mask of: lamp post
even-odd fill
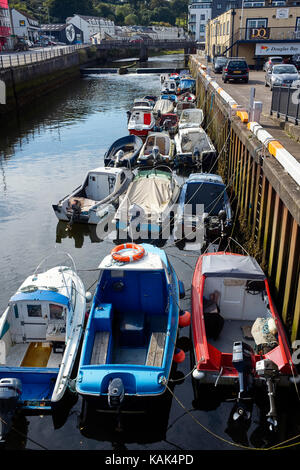
[[[235,8],[233,6],[231,14],[232,16],[232,23],[231,40],[230,57],[234,56],[233,55],[233,50],[234,34],[234,18],[236,14]]]

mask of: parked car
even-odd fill
[[[245,59],[241,58],[234,58],[232,59],[228,59],[227,63],[226,64],[223,68],[222,75],[222,79],[225,84],[228,80],[235,80],[233,81],[241,80],[247,83],[249,79],[249,68],[247,63]]]
[[[268,59],[265,63],[263,67],[263,70],[266,72],[272,68],[275,64],[279,64],[283,63],[283,57],[279,56],[275,56],[273,57],[268,57]]]
[[[298,71],[300,68],[300,55],[293,55],[290,60],[290,63],[294,65],[297,69]]]
[[[299,80],[299,74],[295,65],[289,64],[277,64],[279,65],[274,65],[272,69],[268,71],[265,75],[265,86],[270,86],[271,91],[274,85],[291,86],[295,80]]]
[[[227,62],[228,60],[228,58],[224,56],[217,56],[219,57],[215,57],[213,63],[213,71],[216,73],[222,73],[223,68]]]

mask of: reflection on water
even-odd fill
[[[57,221],[52,206],[81,184],[88,170],[103,165],[103,154],[115,140],[127,134],[127,112],[135,98],[150,94],[159,94],[160,86],[159,75],[146,74],[136,75],[106,74],[78,79],[33,103],[20,113],[19,120],[8,122],[6,129],[1,128],[0,145],[0,225],[1,275],[0,308],[3,312],[10,297],[29,274],[33,272],[42,259],[51,254],[59,263],[62,251],[70,253],[84,282],[87,289],[97,281],[99,263],[112,248],[116,241],[109,238],[100,240],[94,227],[81,225],[66,231],[66,224]],[[193,407],[194,394],[191,379],[190,351],[186,350],[186,360],[177,367],[186,378],[176,383],[174,390],[184,407],[172,399],[162,415],[152,420],[149,428],[144,421],[134,424],[135,420],[125,417],[123,423],[124,433],[116,437],[113,421],[108,418],[108,426],[102,426],[102,418],[95,427],[92,421],[85,430],[77,428],[82,404],[80,399],[53,422],[52,416],[30,416],[15,423],[19,441],[13,441],[11,448],[40,449],[34,441],[48,449],[97,449],[110,450],[116,446],[125,446],[128,450],[159,449],[165,450],[230,449],[228,445],[207,433],[191,419],[190,412],[205,426],[224,438],[230,438],[225,432],[232,403],[221,403],[208,411]],[[199,254],[191,251],[188,255],[180,251],[172,244],[167,243],[164,247],[177,272],[178,277],[184,281],[187,295],[181,302],[181,308],[190,310],[190,288],[194,267]],[[297,413],[288,414],[288,404],[284,400],[285,414],[277,440],[292,436],[297,426]],[[151,65],[158,64],[165,66],[177,64],[175,57],[170,55],[148,60]],[[189,336],[189,327],[181,331],[180,336]],[[258,410],[254,408],[254,416],[259,416]]]

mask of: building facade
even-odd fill
[[[206,28],[207,23],[212,17],[212,1],[206,0],[207,1],[201,0],[192,0],[188,7],[188,26],[189,34],[197,41],[201,42],[205,42]]]
[[[34,42],[38,41],[40,33],[40,26],[39,21],[35,18],[23,12],[21,12],[15,9],[11,9],[11,14],[13,26],[14,35],[28,40]]]
[[[41,26],[41,34],[46,37],[50,37],[51,40],[69,45],[75,44],[79,44],[83,42],[83,32],[76,26],[72,24],[45,24]]]
[[[291,7],[281,6],[257,7],[245,7],[242,9],[232,9],[213,19],[208,23],[206,33],[206,53],[209,59],[217,55],[223,54],[229,57],[234,57],[236,56],[245,57],[249,65],[253,67],[260,68],[268,56],[274,55],[287,56],[300,53],[300,7],[295,6]]]
[[[11,29],[10,10],[9,12],[8,1],[6,0],[0,0],[0,52],[4,49],[5,49],[10,47],[10,37],[12,33]]]
[[[83,43],[90,43],[92,36],[98,33],[101,38],[104,38],[106,33],[110,36],[114,36],[115,32],[115,25],[112,20],[91,16],[86,16],[76,14],[66,19],[66,24],[72,24],[82,31],[83,35]]]

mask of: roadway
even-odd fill
[[[255,87],[255,100],[263,102],[263,106],[260,123],[274,138],[278,139],[291,154],[300,161],[300,144],[291,138],[283,129],[283,122],[276,118],[275,115],[271,116],[270,114],[272,94],[270,87],[265,87],[265,71],[249,71],[249,83],[235,82],[229,81],[225,84],[222,80],[222,74],[216,74],[211,71],[210,75],[238,104],[244,107],[248,111],[250,99],[250,92],[251,88]]]

